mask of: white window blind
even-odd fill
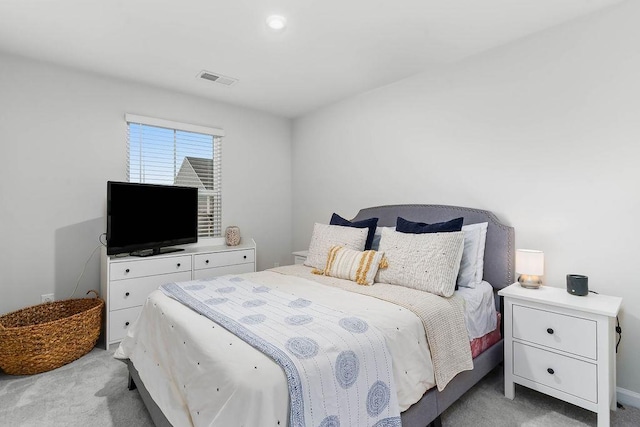
[[[198,237],[212,237],[221,236],[222,201],[221,180],[221,143],[224,132],[220,129],[212,128],[126,114],[128,130],[127,146],[128,156],[127,178],[129,182],[187,186],[198,188]]]

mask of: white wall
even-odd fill
[[[637,220],[640,207],[640,119],[640,57],[638,53],[640,2],[626,2],[618,7],[539,34],[448,67],[444,67],[347,100],[296,120],[293,132],[293,191],[294,251],[308,247],[313,221],[328,222],[333,211],[349,219],[362,207],[401,203],[435,203],[492,209],[505,222],[516,228],[516,248],[544,249],[546,257],[546,284],[563,288],[566,273],[588,274],[590,289],[624,298],[621,320],[624,335],[618,357],[618,386],[640,393],[640,373],[637,356],[640,352],[640,283]]]
[[[291,262],[291,124],[289,119],[138,84],[129,83],[1,54],[0,59],[0,313],[39,303],[41,294],[54,293],[58,299],[68,298],[92,250],[98,246],[98,236],[105,231],[106,180],[126,180],[126,126],[123,114],[130,113],[207,126],[223,128],[226,133],[223,143],[223,226],[239,225],[243,237],[253,237],[257,243],[258,269],[272,267],[275,262]],[[87,267],[76,296],[82,296],[89,289],[99,289],[99,253],[96,252]]]

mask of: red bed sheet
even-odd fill
[[[475,358],[497,342],[501,339],[500,327],[501,321],[501,315],[498,311],[497,316],[497,324],[496,329],[488,333],[481,337],[474,339],[470,342],[472,354],[472,358]]]

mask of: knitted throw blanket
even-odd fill
[[[430,293],[396,285],[377,283],[371,286],[363,286],[350,281],[312,274],[310,268],[299,265],[292,265],[275,268],[270,270],[279,273],[308,279],[319,283],[370,296],[390,302],[410,310],[418,316],[422,321],[431,353],[435,379],[438,390],[442,391],[447,384],[460,372],[473,369],[473,363],[469,339],[464,320],[464,299],[455,295],[449,298],[441,297]]]

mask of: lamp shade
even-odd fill
[[[517,273],[527,275],[542,276],[544,273],[544,253],[538,250],[520,249],[516,249],[516,258],[515,269]]]

